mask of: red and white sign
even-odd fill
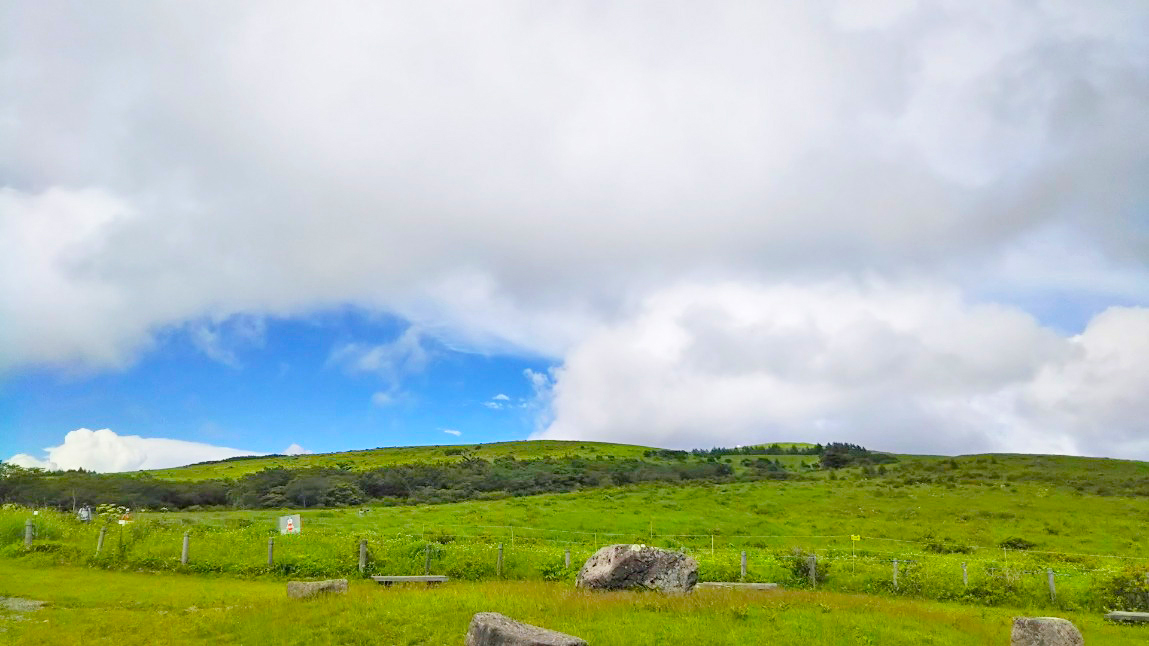
[[[301,529],[301,517],[297,514],[285,516],[279,517],[279,527],[281,534],[299,534]]]

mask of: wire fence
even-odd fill
[[[1149,609],[1149,558],[1140,556],[1028,550],[981,546],[959,546],[960,553],[938,553],[946,548],[927,541],[853,534],[660,534],[650,527],[645,531],[604,531],[511,525],[429,524],[392,526],[366,519],[352,527],[306,517],[299,534],[282,535],[262,517],[197,523],[158,515],[123,524],[79,524],[66,514],[37,516],[31,544],[0,543],[0,554],[17,555],[28,552],[50,552],[59,560],[104,566],[307,577],[384,574],[444,574],[456,579],[477,580],[494,578],[573,580],[579,568],[599,547],[616,543],[640,543],[683,552],[698,561],[700,580],[780,583],[783,587],[802,587],[1002,605],[1006,604],[1069,609]]]

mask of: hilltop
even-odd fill
[[[245,456],[166,469],[149,470],[142,472],[165,480],[194,481],[212,479],[236,478],[270,468],[300,469],[315,468],[328,468],[359,471],[380,467],[418,463],[457,462],[470,458],[489,460],[512,456],[519,460],[566,457],[620,459],[646,459],[657,453],[673,454],[677,451],[639,445],[600,442],[555,440],[522,440],[491,443],[434,445],[378,448],[314,454]],[[752,445],[738,448],[749,449],[771,446],[786,449],[812,449],[816,444],[788,442]],[[788,460],[796,465],[801,461]],[[783,459],[795,457],[782,455]]]
[[[358,471],[379,467],[418,463],[447,462],[459,462],[468,457],[489,460],[510,456],[522,460],[549,457],[573,456],[593,459],[597,456],[613,456],[617,458],[641,458],[651,447],[635,445],[595,442],[550,440],[526,440],[479,444],[458,444],[376,448],[317,454],[250,456],[201,463],[180,467],[142,472],[167,480],[193,481],[209,479],[235,478],[270,468],[302,469],[311,468],[331,468]]]

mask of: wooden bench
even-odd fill
[[[1142,623],[1149,622],[1149,613],[1139,612],[1115,611],[1107,614],[1106,618],[1112,621],[1131,623]]]
[[[756,583],[734,582],[700,582],[696,584],[695,589],[701,590],[712,589],[751,590],[774,590],[778,588],[778,584],[774,583]]]
[[[395,583],[425,583],[429,585],[433,585],[443,583],[448,581],[448,577],[439,575],[417,575],[415,576],[372,576],[371,578],[379,584],[389,587]]]

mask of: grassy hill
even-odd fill
[[[213,479],[234,479],[269,468],[303,469],[314,468],[340,469],[355,472],[381,467],[416,464],[456,463],[468,458],[491,460],[511,456],[520,460],[573,457],[589,459],[624,460],[630,459],[654,463],[681,461],[703,462],[708,458],[694,455],[675,458],[657,455],[662,449],[636,445],[582,441],[528,440],[497,443],[390,447],[321,454],[260,456],[201,463],[182,467],[140,472],[163,480],[192,482]],[[933,456],[892,454],[897,459],[878,474],[874,470],[846,469],[834,474],[846,477],[880,478],[885,483],[930,484],[951,488],[959,485],[1009,487],[1022,482],[1039,483],[1104,496],[1119,495],[1149,496],[1149,462],[1069,456],[1013,454],[982,454],[958,456]],[[817,470],[818,455],[723,455],[716,459],[729,464],[738,475],[748,471],[745,462],[765,458],[776,462],[793,474],[815,479],[829,478],[833,472]],[[809,448],[815,445],[805,443],[776,443],[783,448]]]
[[[492,460],[500,457],[511,456],[521,459],[568,456],[592,458],[599,456],[621,458],[641,458],[650,447],[633,445],[593,442],[548,440],[529,440],[481,444],[466,444],[379,448],[322,454],[257,456],[202,463],[181,467],[143,472],[162,479],[188,481],[222,478],[235,478],[264,469],[278,467],[297,469],[316,467],[349,469],[359,471],[382,466],[443,461],[456,462],[468,457]]]
[[[356,575],[357,541],[368,540],[372,573],[422,573],[429,552],[433,569],[467,581],[495,578],[495,547],[506,545],[505,578],[567,580],[574,572],[560,566],[566,549],[577,565],[603,543],[640,542],[684,551],[698,559],[705,580],[739,579],[739,552],[749,554],[748,579],[803,587],[807,582],[800,560],[816,554],[828,589],[990,604],[1035,604],[1058,609],[1102,608],[1123,598],[1113,590],[1127,590],[1133,603],[1144,604],[1149,542],[1149,464],[1133,461],[1036,455],[895,456],[896,461],[829,470],[816,468],[817,456],[683,454],[637,446],[580,442],[526,442],[375,450],[319,456],[230,461],[164,471],[163,483],[182,488],[226,486],[210,479],[233,464],[250,471],[278,464],[311,473],[317,466],[335,470],[318,478],[358,478],[353,469],[390,465],[388,473],[407,479],[434,472],[450,476],[431,494],[371,499],[352,506],[215,510],[140,513],[128,528],[109,525],[116,542],[98,558],[92,553],[100,523],[80,526],[71,515],[42,512],[35,519],[38,540],[57,562],[98,564],[108,567],[324,577]],[[685,472],[697,468],[708,474],[696,479],[646,481],[617,487],[598,480],[553,494],[511,488],[515,481],[567,476],[573,470],[611,467],[613,475],[660,466]],[[23,558],[23,526],[29,510],[0,510],[0,556]],[[433,464],[463,465],[470,455],[494,461],[473,466],[488,482],[506,477],[506,489],[469,490],[465,472],[444,471]],[[303,514],[303,535],[280,537],[275,518],[291,511]],[[177,562],[183,533],[191,532],[194,558],[187,567]],[[539,470],[537,462],[498,460],[570,456]],[[1051,600],[1045,579],[1050,568],[1057,576],[1057,598]],[[276,565],[266,566],[267,538],[276,539]],[[900,561],[899,587],[891,583],[892,560]],[[130,484],[148,485],[150,477],[118,476]],[[968,565],[969,586],[963,585],[962,564]]]

